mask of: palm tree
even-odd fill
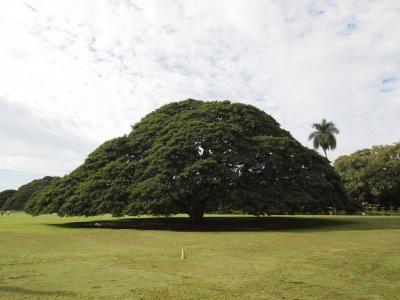
[[[309,140],[313,140],[314,149],[318,149],[320,146],[323,150],[326,158],[327,158],[326,150],[332,149],[332,150],[336,148],[336,141],[335,134],[340,133],[333,122],[327,122],[326,119],[322,119],[321,123],[315,123],[311,126],[316,130],[309,135]]]

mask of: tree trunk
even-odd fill
[[[188,214],[190,218],[190,222],[192,225],[196,225],[202,223],[203,220],[204,210],[203,208],[193,208]]]
[[[328,159],[327,155],[326,150],[327,149],[323,148],[324,154],[326,159]]]

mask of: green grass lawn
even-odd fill
[[[22,213],[16,213],[9,216],[0,217],[0,299],[266,299],[400,299],[400,217],[368,217],[314,216],[255,218],[226,216],[222,218],[210,217],[202,228],[187,226],[183,218],[158,219],[154,218],[116,219],[110,217],[82,218],[61,218],[51,215],[32,217]],[[182,247],[186,248],[187,260],[181,261],[180,256]]]

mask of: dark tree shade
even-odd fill
[[[349,196],[361,202],[367,202],[373,204],[378,204],[385,207],[400,207],[400,143],[382,146],[375,146],[369,149],[364,149],[347,156],[341,156],[335,161],[334,166],[343,179],[346,191],[348,192]]]
[[[95,215],[109,213],[116,215],[167,215],[186,212],[194,222],[200,221],[205,212],[223,212],[239,211],[250,214],[259,215],[274,212],[325,212],[330,207],[347,210],[349,206],[340,179],[327,160],[299,143],[270,116],[253,106],[241,104],[233,104],[228,101],[218,102],[206,102],[189,99],[185,101],[168,104],[149,114],[133,127],[131,134],[105,142],[87,158],[84,164],[34,197],[27,205],[27,211],[33,215],[56,212],[60,215]]]
[[[47,176],[43,178],[31,181],[31,182],[22,186],[10,197],[5,201],[3,205],[3,209],[12,210],[24,210],[25,203],[33,197],[39,192],[48,186],[53,182],[59,179],[59,177],[53,177]]]
[[[5,190],[1,192],[0,193],[0,209],[2,209],[4,204],[10,197],[16,193],[16,190],[10,189],[6,190]]]

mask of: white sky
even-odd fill
[[[268,1],[264,0],[222,1],[148,1],[112,0],[108,1],[2,0],[0,6],[0,189],[13,188],[32,179],[46,175],[62,175],[71,171],[80,164],[89,153],[105,140],[130,132],[130,126],[151,111],[168,102],[190,98],[209,100],[228,100],[253,104],[271,115],[305,145],[312,147],[307,139],[312,123],[325,118],[334,121],[341,131],[337,150],[329,153],[331,159],[374,144],[391,143],[400,139],[400,1],[328,1]]]

